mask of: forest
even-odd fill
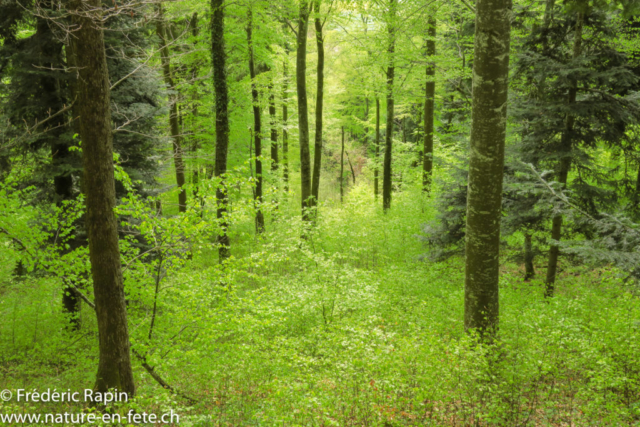
[[[359,426],[640,426],[640,0],[0,0],[0,425]]]

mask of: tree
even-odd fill
[[[387,104],[386,130],[385,149],[383,167],[383,209],[385,212],[391,207],[392,179],[392,154],[393,142],[394,120],[394,79],[395,71],[394,60],[396,29],[396,0],[389,0],[387,29],[388,33],[387,67],[386,70],[387,86],[386,90]]]
[[[215,105],[216,137],[214,175],[221,180],[216,190],[216,214],[221,230],[218,240],[219,248],[218,247],[219,261],[221,262],[230,257],[230,240],[228,235],[227,204],[228,200],[225,175],[227,170],[227,157],[229,141],[228,91],[226,69],[226,58],[224,36],[224,13],[223,0],[211,0],[212,15],[211,28],[211,49],[213,69],[213,83],[216,101]]]
[[[479,0],[476,4],[476,22],[474,48],[474,63],[473,98],[466,231],[465,300],[465,329],[478,331],[483,337],[490,338],[497,332],[499,316],[499,255],[503,170],[506,129],[510,35],[511,0]]]
[[[379,169],[378,165],[380,142],[380,102],[378,97],[376,96],[375,100],[376,102],[376,119],[375,130],[376,134],[375,139],[374,164],[374,195],[377,200],[379,192]]]
[[[323,24],[320,13],[321,0],[315,0],[314,4],[315,14],[314,22],[315,26],[317,50],[318,59],[317,68],[317,90],[316,95],[315,126],[315,134],[314,157],[311,194],[312,198],[311,203],[316,206],[319,199],[319,186],[321,170],[321,164],[323,144],[323,109],[324,87],[324,55]]]
[[[185,212],[187,205],[187,193],[184,187],[185,183],[185,168],[182,153],[182,133],[179,118],[177,99],[176,94],[170,94],[170,110],[169,117],[171,134],[173,141],[173,148],[176,177],[176,182],[179,188],[179,212]],[[165,82],[169,90],[175,90],[175,86],[171,68],[170,55],[167,33],[164,20],[162,4],[157,5],[158,12],[157,31],[160,41],[160,49],[163,74]]]
[[[257,75],[254,58],[252,35],[253,18],[251,9],[248,10],[248,23],[246,28],[249,54],[249,68],[251,80],[251,87],[253,107],[254,127],[253,131],[255,156],[256,182],[254,197],[256,208],[256,215],[255,219],[256,233],[262,233],[264,230],[264,217],[261,208],[263,192],[263,177],[262,170],[261,147],[262,130],[261,121],[261,110],[259,102],[259,95],[256,80]]]
[[[301,200],[302,216],[304,220],[311,220],[309,209],[312,207],[310,198],[311,196],[311,173],[309,141],[308,105],[307,100],[306,77],[306,67],[307,35],[308,23],[310,11],[308,2],[305,0],[301,0],[299,7],[298,27],[296,35],[297,43],[296,79],[298,102],[298,127],[299,131],[301,187]]]
[[[428,22],[428,38],[426,42],[426,55],[429,62],[426,67],[426,83],[424,109],[424,137],[423,160],[423,191],[428,192],[430,191],[432,179],[433,157],[434,128],[435,100],[435,62],[432,62],[436,52],[435,42],[436,30],[436,19],[432,15]]]
[[[557,180],[562,186],[566,186],[569,172],[571,167],[572,135],[575,124],[575,117],[571,112],[567,112],[565,119],[565,127],[561,139],[559,151],[561,156],[557,166]],[[554,243],[550,246],[547,271],[545,283],[546,287],[545,295],[548,297],[553,296],[554,291],[559,251],[559,246]],[[578,12],[574,32],[573,58],[576,59],[581,55],[582,35],[582,30],[584,17],[583,13]],[[561,214],[558,214],[553,217],[552,223],[551,238],[555,241],[559,241],[561,237],[563,219]],[[576,102],[577,88],[577,82],[574,78],[568,92],[567,104],[570,108]]]
[[[288,152],[289,154],[288,145],[288,131],[287,127],[288,117],[288,82],[289,84],[288,65],[289,50],[285,42],[283,66],[283,78],[282,101],[282,120],[283,124],[282,137],[282,164],[283,172],[284,190],[286,194],[289,190],[289,175]]]
[[[84,185],[87,207],[86,218],[99,338],[99,363],[95,389],[103,393],[115,387],[133,397],[135,390],[129,352],[130,348],[118,238],[117,222],[114,212],[115,194],[110,99],[110,86],[105,51],[103,31],[98,23],[102,22],[100,14],[102,3],[98,0],[69,0],[69,8],[73,14],[72,41],[78,67],[78,101],[80,116],[80,134],[82,142],[84,173]]]

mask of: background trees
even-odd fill
[[[188,403],[187,422],[237,425],[258,424],[420,425],[477,424],[516,425],[632,425],[638,417],[637,281],[638,277],[638,55],[634,2],[515,2],[509,14],[510,3],[422,1],[199,1],[90,4],[103,26],[84,25],[95,44],[85,56],[69,24],[90,15],[71,13],[70,4],[36,1],[0,3],[0,316],[0,369],[7,388],[48,386],[45,381],[83,388],[93,377],[95,355],[102,355],[101,382],[136,390],[141,401],[113,411],[139,410]],[[128,332],[134,359],[130,371],[109,363],[126,352]],[[478,331],[500,345],[499,355],[466,331]],[[103,49],[103,62],[86,63]],[[1,411],[25,410],[2,402]],[[93,38],[103,28],[104,42]]]

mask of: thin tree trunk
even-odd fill
[[[387,78],[387,102],[386,135],[383,169],[383,209],[385,212],[391,207],[392,179],[392,152],[394,121],[394,95],[393,91],[395,70],[394,63],[395,41],[395,22],[396,0],[390,0],[389,5],[389,15],[388,30],[389,36]]]
[[[356,182],[356,178],[354,169],[352,163],[350,162],[350,158],[348,154],[348,152],[346,152],[347,156],[347,158],[350,168],[352,175],[353,182],[354,186]]]
[[[571,166],[572,135],[576,118],[571,114],[567,114],[565,121],[565,128],[561,137],[560,159],[557,168],[557,173],[556,177],[563,189],[566,185]],[[552,244],[550,248],[547,268],[545,297],[552,297],[554,293],[558,258],[560,250],[558,244]],[[573,59],[578,58],[581,53],[583,18],[583,13],[578,12],[574,36]],[[563,218],[560,213],[553,218],[552,223],[551,238],[555,241],[559,241],[562,233],[562,226]],[[568,94],[568,105],[576,103],[577,87],[577,82],[574,80]]]
[[[377,200],[379,192],[379,172],[378,161],[379,157],[380,137],[380,104],[379,99],[380,98],[376,97],[376,133],[374,163],[374,196]]]
[[[367,149],[368,141],[368,135],[369,127],[368,129],[369,109],[369,101],[368,97],[365,97],[365,111],[364,118],[365,124],[364,131],[363,144],[365,148],[365,150]]]
[[[170,95],[169,117],[171,133],[173,144],[174,161],[176,174],[176,182],[180,190],[178,199],[179,205],[179,212],[186,212],[187,200],[187,193],[184,188],[185,182],[185,170],[182,152],[182,142],[181,127],[179,122],[179,118],[177,100],[175,95]],[[156,27],[157,34],[160,40],[160,50],[163,75],[166,84],[169,90],[175,90],[174,82],[171,68],[169,48],[163,13],[163,9],[161,4],[157,5],[158,17]]]
[[[344,191],[343,189],[344,171],[344,126],[342,126],[341,131],[342,129],[341,146],[341,152],[340,173],[340,200],[342,204],[343,199]]]
[[[435,45],[436,27],[436,19],[432,15],[428,22],[428,34],[426,54],[429,61],[426,68],[426,94],[424,106],[424,137],[423,160],[423,191],[428,193],[431,189],[433,162],[434,123],[434,118],[435,110],[434,106],[435,88],[435,64],[433,61],[436,51]]]
[[[229,141],[228,90],[226,71],[226,58],[224,38],[224,0],[211,0],[212,19],[211,24],[211,46],[213,70],[213,82],[215,94],[216,132],[215,162],[214,171],[215,176],[221,180],[216,191],[217,210],[216,214],[221,230],[217,240],[218,244],[219,261],[222,262],[230,257],[230,239],[228,235],[228,227],[227,212],[228,198],[226,182],[227,158]]]
[[[477,0],[476,5],[476,21],[475,28],[473,98],[466,230],[465,312],[464,317],[466,330],[477,330],[483,338],[491,340],[497,331],[499,320],[499,258],[500,226],[508,86],[508,74],[510,39],[511,0]]]
[[[533,261],[534,261],[534,256],[532,244],[532,236],[530,232],[525,232],[524,247],[524,255],[525,275],[524,280],[528,281],[534,277],[535,273]]]
[[[310,204],[311,190],[311,166],[310,161],[309,138],[308,107],[307,101],[306,78],[306,65],[307,35],[309,15],[309,8],[307,0],[301,0],[300,5],[297,35],[297,47],[296,78],[298,102],[298,118],[301,172],[301,198],[302,218],[307,221],[311,220],[311,216],[309,210],[312,205]]]
[[[289,189],[289,178],[288,155],[288,132],[287,128],[288,116],[288,108],[287,104],[288,100],[288,82],[289,78],[288,73],[288,56],[289,52],[287,47],[285,45],[285,57],[283,63],[283,85],[282,108],[283,123],[282,142],[282,151],[283,149],[282,160],[284,188],[285,193],[288,193]]]
[[[316,115],[315,130],[314,161],[313,167],[312,186],[312,205],[316,207],[319,200],[319,188],[321,168],[322,148],[323,143],[322,139],[323,125],[324,69],[324,53],[322,27],[322,23],[320,17],[320,10],[321,0],[315,0],[315,17],[314,21],[315,25],[316,39],[318,60],[317,67],[317,91],[315,117]]]
[[[270,119],[271,158],[271,170],[275,176],[279,166],[278,145],[277,141],[278,137],[277,124],[276,114],[275,97],[274,89],[273,85],[270,85],[269,109]]]
[[[133,397],[135,389],[130,359],[130,348],[118,238],[118,229],[114,209],[116,205],[110,103],[110,85],[104,43],[100,0],[71,0],[69,4],[74,26],[73,49],[76,54],[78,69],[78,105],[80,113],[80,136],[83,143],[84,186],[87,206],[86,219],[99,339],[99,365],[94,389],[101,393],[114,388]]]
[[[265,231],[264,218],[261,208],[263,200],[263,183],[261,153],[261,113],[259,103],[259,95],[256,82],[256,72],[255,68],[252,38],[252,11],[249,10],[248,15],[247,36],[249,52],[249,67],[251,80],[252,94],[254,125],[254,137],[255,169],[256,175],[255,200],[256,212],[255,223],[257,235]]]

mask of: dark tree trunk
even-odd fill
[[[368,126],[369,112],[369,101],[368,97],[365,97],[365,107],[364,120],[366,124],[364,128],[363,143],[366,151],[367,148],[368,142],[368,134],[369,130]]]
[[[423,160],[423,191],[430,192],[432,179],[433,159],[434,125],[434,116],[435,110],[434,106],[435,88],[435,64],[433,61],[436,51],[435,45],[436,27],[436,21],[434,17],[430,17],[428,23],[428,34],[426,54],[429,61],[426,68],[426,94],[424,106],[424,137]]]
[[[211,0],[212,19],[211,24],[211,46],[213,70],[213,83],[215,92],[216,134],[215,160],[214,173],[221,181],[216,191],[217,209],[217,217],[221,230],[218,240],[219,262],[225,261],[230,255],[230,240],[228,234],[228,226],[227,213],[228,197],[226,183],[227,159],[229,140],[228,91],[226,69],[226,58],[224,36],[224,0]]]
[[[99,363],[95,389],[101,393],[114,388],[134,396],[135,389],[130,359],[130,348],[118,238],[117,222],[114,210],[116,204],[110,107],[110,85],[105,52],[100,0],[71,0],[69,4],[74,26],[73,49],[77,56],[78,74],[78,103],[80,114],[80,136],[83,143],[84,185],[87,209],[86,218],[99,340]]]
[[[394,63],[395,41],[395,20],[396,0],[390,0],[389,5],[389,13],[388,32],[389,36],[388,57],[388,64],[386,73],[387,81],[387,107],[386,130],[386,136],[383,169],[383,210],[386,212],[391,206],[392,182],[392,152],[394,121],[394,80],[395,70]]]
[[[473,98],[466,231],[465,320],[465,330],[477,330],[483,338],[491,340],[497,331],[499,320],[499,258],[500,226],[507,105],[511,7],[511,0],[477,0],[476,5],[476,21],[475,28]]]
[[[311,220],[310,209],[313,206],[310,204],[311,190],[311,171],[309,141],[308,109],[306,83],[306,65],[307,35],[309,15],[309,8],[307,0],[301,0],[299,14],[297,36],[297,49],[296,78],[298,102],[298,118],[301,172],[301,201],[302,215],[303,219],[307,221]]]
[[[49,100],[48,104],[53,112],[62,110],[66,103],[60,89],[60,83],[51,70],[62,67],[62,43],[57,40],[50,27],[51,22],[45,18],[39,17],[36,20],[36,36],[40,41],[39,47],[42,58],[46,58],[50,61],[38,64],[45,69],[40,75],[40,85],[43,97]],[[63,202],[73,199],[73,178],[71,173],[68,169],[72,156],[68,144],[64,139],[64,134],[68,129],[65,123],[66,115],[59,115],[47,123],[48,130],[47,134],[51,142],[51,165],[55,174],[54,179],[55,201],[57,206],[64,209]],[[76,289],[65,280],[65,286],[63,290],[62,302],[64,311],[69,317],[71,330],[78,330],[81,326],[80,322],[81,300]],[[40,2],[43,9],[52,11],[54,6],[51,0]],[[73,234],[70,238],[72,244],[69,249],[60,248],[62,253],[68,253],[75,248]]]
[[[571,114],[567,114],[565,118],[565,128],[562,134],[560,152],[561,157],[557,166],[556,177],[557,182],[561,184],[562,188],[566,187],[569,172],[571,167],[572,135],[576,118]],[[552,243],[549,253],[547,272],[545,283],[546,283],[545,297],[552,297],[554,293],[558,259],[560,250],[558,245]],[[578,13],[574,36],[573,59],[578,58],[581,53],[583,18],[583,13]],[[551,238],[555,241],[559,241],[562,234],[562,226],[563,218],[560,213],[553,218],[552,223]],[[576,102],[577,88],[577,83],[574,79],[567,100],[569,107]]]
[[[534,261],[534,256],[532,244],[532,236],[529,232],[525,232],[524,247],[524,255],[525,275],[524,280],[528,281],[534,277],[535,273],[533,261]]]
[[[255,223],[257,235],[263,232],[265,228],[264,221],[264,217],[261,208],[263,200],[263,181],[261,151],[261,114],[259,102],[259,95],[256,82],[256,72],[254,58],[252,36],[252,13],[250,9],[248,15],[247,35],[249,54],[249,68],[251,80],[252,95],[254,124],[254,144],[256,183],[254,195],[256,211]]]
[[[340,173],[340,199],[341,203],[343,202],[343,198],[344,192],[343,188],[344,172],[344,126],[342,126],[341,131],[342,129],[341,144],[341,152]]]
[[[269,106],[270,122],[271,154],[271,171],[276,175],[279,166],[278,145],[277,141],[278,137],[276,112],[275,95],[273,85],[271,85],[270,88]]]
[[[379,169],[378,165],[380,142],[380,104],[379,99],[380,98],[376,97],[376,136],[375,143],[374,166],[374,195],[377,200],[379,193]]]
[[[179,212],[185,212],[187,203],[187,193],[184,188],[185,182],[185,170],[182,152],[182,139],[177,100],[175,94],[170,95],[169,118],[171,133],[173,144],[174,161],[176,174],[176,182],[180,190],[178,199],[179,205]],[[166,84],[169,90],[175,90],[174,82],[171,67],[167,33],[164,20],[162,5],[158,5],[157,10],[159,15],[156,25],[157,34],[160,40],[160,50],[163,75]]]
[[[637,205],[640,200],[640,165],[639,163],[638,168],[634,196],[633,200],[635,205]]]
[[[288,55],[289,51],[285,45],[285,58],[283,62],[283,87],[282,110],[283,121],[282,144],[282,162],[283,172],[284,190],[286,194],[289,190],[289,178],[288,155],[288,132],[287,128],[288,116],[288,108],[287,104],[288,100],[288,78],[289,80],[288,71]]]
[[[322,139],[323,125],[324,67],[324,53],[322,28],[323,26],[320,17],[320,10],[321,0],[315,0],[315,17],[314,21],[315,25],[316,39],[318,60],[317,67],[317,86],[316,109],[315,114],[316,118],[315,127],[315,134],[314,157],[312,184],[312,202],[315,207],[319,200],[319,188],[321,168],[322,148],[323,143]]]

